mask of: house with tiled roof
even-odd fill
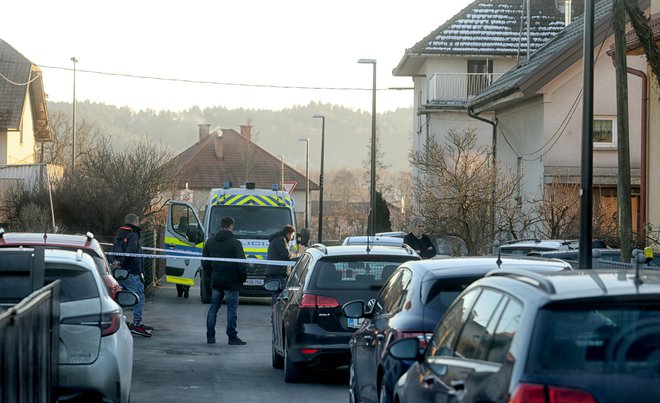
[[[289,186],[295,185],[291,193],[296,205],[296,218],[298,223],[304,223],[306,191],[306,176],[252,141],[251,125],[240,126],[240,132],[232,129],[216,129],[211,132],[209,124],[200,124],[199,129],[199,140],[174,158],[171,163],[179,174],[177,188],[181,190],[181,199],[191,202],[198,211],[203,211],[211,189],[222,187],[225,182],[230,182],[233,187],[243,186],[248,182],[254,182],[256,188],[270,189],[274,184]],[[309,180],[310,202],[312,198],[311,192],[318,191],[319,187],[315,182]]]
[[[498,163],[507,165],[523,175],[520,193],[526,196],[519,207],[523,210],[530,207],[526,200],[539,200],[547,187],[564,183],[581,183],[583,60],[583,21],[580,17],[541,47],[527,61],[505,73],[500,79],[470,99],[466,105],[473,113],[486,115],[497,120],[495,140]],[[616,212],[618,164],[616,90],[615,70],[612,57],[608,51],[614,42],[612,26],[612,0],[601,0],[595,4],[594,43],[593,178],[594,215],[598,210],[601,218],[613,218]],[[641,149],[642,113],[642,81],[630,74],[628,79],[629,133],[633,219],[633,230],[639,228],[639,213],[640,167],[641,155],[647,151]],[[632,55],[627,58],[628,69],[645,70],[646,66],[643,57]],[[639,3],[648,6],[648,0]]]
[[[525,6],[526,1],[516,0],[476,0],[406,51],[393,72],[393,76],[407,76],[412,78],[414,85],[413,151],[420,150],[427,139],[436,136],[445,136],[449,129],[462,129],[472,125],[479,131],[479,145],[489,145],[491,140],[491,128],[487,123],[468,117],[466,106],[467,101],[497,80],[505,72],[525,60],[528,53],[533,53],[564,28],[566,20],[571,21],[573,14],[582,12],[577,1],[561,1],[531,0],[529,14]]]
[[[53,135],[48,114],[41,70],[8,43],[0,39],[0,206],[4,205],[4,196],[18,185],[35,186],[47,182],[40,179],[48,179],[47,171],[52,175],[61,175],[61,169],[40,164],[41,154],[35,154],[36,144],[53,141]],[[0,224],[7,219],[0,212]]]

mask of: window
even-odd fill
[[[510,299],[506,306],[497,326],[488,352],[487,361],[502,363],[505,359],[513,338],[518,329],[522,312],[522,305],[517,301]]]
[[[613,117],[598,117],[593,119],[593,144],[597,147],[608,147],[616,146],[616,119]]]
[[[455,302],[447,312],[434,333],[426,352],[427,357],[442,356],[453,356],[454,346],[459,332],[460,332],[462,325],[467,319],[472,309],[473,304],[479,294],[480,290],[476,289],[469,292]]]
[[[492,340],[493,334],[503,308],[503,295],[497,292],[490,290],[484,290],[475,304],[468,319],[463,327],[455,349],[455,356],[462,358],[482,360],[485,359],[488,348]]]

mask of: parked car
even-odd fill
[[[348,301],[360,299],[367,305],[372,305],[377,294],[387,279],[401,263],[421,258],[408,247],[373,246],[368,248],[364,245],[327,247],[318,243],[306,250],[294,267],[283,289],[277,280],[266,282],[265,287],[269,290],[282,292],[273,307],[272,326],[272,367],[284,369],[284,381],[289,382],[301,381],[306,370],[320,368],[329,369],[347,365],[350,361],[348,342],[353,333],[361,324],[361,320],[344,317],[340,306]]]
[[[133,338],[126,324],[122,308],[135,305],[139,297],[131,291],[119,290],[114,299],[110,297],[92,256],[80,250],[43,249],[44,265],[28,268],[28,277],[16,275],[21,272],[25,273],[25,262],[16,258],[17,254],[28,248],[0,248],[0,277],[5,291],[0,299],[15,303],[29,294],[32,288],[49,284],[56,280],[60,280],[59,293],[59,341],[57,394],[60,401],[75,398],[85,401],[106,401],[124,403],[129,402],[133,362]],[[123,269],[117,269],[125,279],[129,273]],[[42,267],[40,273],[35,273],[38,267]]]
[[[343,306],[344,315],[350,318],[364,319],[364,323],[351,338],[349,344],[351,355],[349,386],[349,402],[391,402],[395,382],[414,362],[392,359],[387,352],[387,348],[392,342],[405,338],[416,338],[422,349],[450,304],[467,286],[498,266],[496,256],[480,257],[463,257],[407,262],[398,267],[379,293],[373,308],[369,308],[360,300],[349,302]],[[561,260],[518,257],[501,257],[499,265],[502,269],[517,268],[545,272],[554,272],[572,269],[569,264]]]
[[[523,239],[517,240],[508,241],[499,246],[499,252],[503,255],[526,255],[534,251],[566,251],[578,248],[578,241],[574,240],[550,240],[528,239]]]
[[[424,352],[420,353],[418,339],[406,339],[395,342],[389,348],[389,355],[403,360],[414,359],[416,363],[396,382],[394,396],[400,403],[429,401],[484,402],[660,402],[660,272],[646,271],[639,277],[632,271],[601,271],[595,270],[564,272],[545,275],[528,271],[506,269],[493,271],[467,288],[453,303],[436,329]]]
[[[7,233],[0,227],[0,248],[7,247],[31,247],[40,246],[48,249],[81,250],[93,258],[96,266],[111,297],[114,298],[121,287],[113,275],[111,267],[101,246],[92,233],[88,232],[84,235],[55,234],[47,233]]]
[[[592,268],[598,269],[603,268],[616,268],[607,262],[612,262],[621,263],[621,250],[613,248],[594,248],[592,251]],[[579,248],[567,251],[534,251],[529,253],[528,256],[534,256],[556,258],[566,260],[572,263],[579,261]],[[654,253],[654,258],[649,262],[644,264],[645,268],[660,269],[660,256]]]
[[[398,237],[378,236],[350,236],[343,239],[342,245],[366,245],[395,246],[401,247],[403,244],[403,238]]]

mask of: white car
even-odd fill
[[[60,279],[60,289],[59,360],[58,364],[59,378],[58,393],[61,399],[82,395],[89,400],[99,400],[124,403],[129,401],[133,363],[133,338],[127,326],[122,306],[131,306],[137,303],[137,295],[129,291],[118,291],[114,300],[109,296],[108,291],[92,257],[81,250],[74,251],[45,249],[45,284]]]
[[[371,245],[386,246],[403,247],[403,238],[398,237],[382,236],[350,236],[343,239],[342,245],[365,245],[369,244]]]

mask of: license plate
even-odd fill
[[[263,286],[264,282],[264,280],[262,279],[248,279],[242,284],[250,286]]]
[[[364,322],[364,318],[348,318],[348,327],[351,328],[359,328],[362,324]]]

